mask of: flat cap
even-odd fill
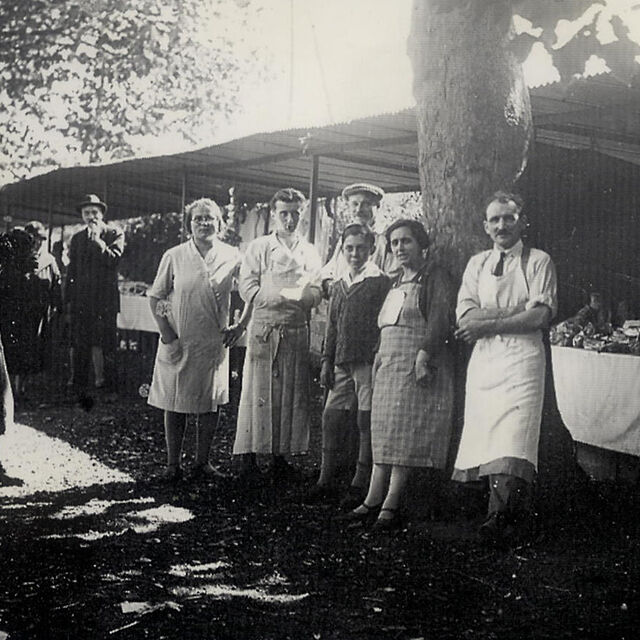
[[[366,193],[373,197],[379,203],[385,194],[383,189],[374,185],[366,183],[354,183],[345,187],[342,192],[342,197],[346,199],[350,196],[357,193]]]

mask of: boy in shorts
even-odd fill
[[[349,268],[334,284],[331,291],[324,348],[322,356],[321,383],[329,391],[322,418],[322,462],[320,475],[316,485],[304,496],[307,504],[330,502],[337,498],[336,477],[341,449],[345,440],[344,425],[347,412],[357,408],[357,422],[359,434],[359,448],[356,472],[340,506],[350,509],[362,502],[368,486],[372,463],[370,426],[371,422],[372,366],[379,335],[377,317],[390,286],[390,280],[370,258],[375,248],[375,235],[366,225],[355,223],[347,226],[342,233],[341,250]]]

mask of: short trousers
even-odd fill
[[[372,391],[372,365],[368,363],[349,363],[341,365],[334,366],[334,386],[329,392],[324,409],[371,411]]]

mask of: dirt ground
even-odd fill
[[[373,535],[361,527],[348,527],[334,520],[337,508],[304,506],[300,501],[307,483],[273,486],[266,471],[263,482],[249,489],[230,479],[204,484],[184,480],[173,487],[154,479],[164,460],[160,412],[147,407],[143,398],[99,396],[91,411],[59,402],[42,406],[42,397],[24,401],[16,420],[92,456],[91,466],[121,471],[130,479],[91,486],[73,486],[74,468],[65,470],[72,478],[68,489],[16,496],[0,489],[0,638],[73,638],[360,639],[637,638],[640,603],[640,567],[639,494],[635,486],[590,483],[573,463],[571,441],[555,416],[545,415],[537,500],[537,535],[532,543],[508,550],[486,548],[475,537],[482,504],[442,479],[422,474],[414,480],[410,497],[414,508],[406,528],[398,533]],[[232,408],[225,411],[211,457],[223,470],[231,471],[231,448],[235,419]],[[294,461],[310,476],[318,469],[318,453]],[[319,449],[319,397],[314,416],[314,451]],[[64,466],[52,453],[42,465]],[[193,432],[188,431],[186,457],[191,457]]]

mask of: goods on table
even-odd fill
[[[570,319],[551,327],[550,334],[550,343],[555,345],[579,348],[608,353],[620,353],[640,355],[640,321],[627,321],[622,328],[614,328],[609,324],[596,328],[590,321],[583,326]]]

